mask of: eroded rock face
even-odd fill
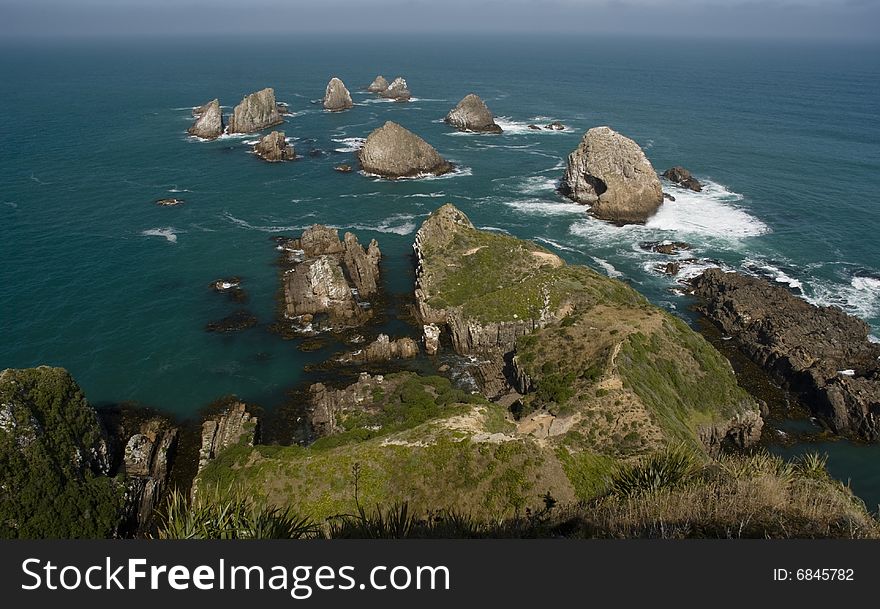
[[[796,296],[786,289],[761,279],[711,268],[692,281],[695,295],[703,299],[701,310],[725,332],[735,338],[740,349],[781,383],[800,393],[811,408],[839,433],[854,434],[871,441],[880,440],[880,346],[867,340],[871,328],[864,322],[834,307],[817,307]]]
[[[275,97],[274,89],[266,88],[260,91],[245,96],[242,100],[234,109],[233,114],[229,121],[229,133],[248,133],[268,128],[280,124],[283,120],[279,112]]]
[[[494,116],[480,97],[472,93],[464,97],[453,110],[451,110],[445,118],[445,122],[462,131],[469,131],[491,133],[501,133],[503,129],[495,123]]]
[[[363,146],[357,153],[358,158],[362,168],[365,172],[390,179],[423,175],[441,175],[453,170],[452,164],[442,158],[435,149],[421,138],[396,123],[389,121],[369,134]]]
[[[126,511],[129,522],[128,528],[134,532],[142,533],[149,528],[155,510],[159,505],[167,488],[171,467],[177,446],[178,436],[178,428],[169,425],[167,421],[159,417],[153,417],[141,423],[136,433],[130,436],[125,445],[123,455],[123,467],[127,476],[126,485]]]
[[[568,164],[562,183],[561,192],[576,202],[590,205],[592,213],[598,217],[618,223],[642,223],[655,213],[663,201],[662,187],[656,172],[638,144],[607,127],[598,127],[588,130],[579,145],[568,157]]]
[[[330,111],[342,111],[353,107],[353,101],[349,92],[342,80],[334,76],[328,83],[323,100],[323,108]]]
[[[426,355],[434,355],[439,351],[440,343],[440,328],[435,324],[432,323],[423,325],[423,332]]]
[[[221,413],[208,418],[202,423],[201,442],[199,452],[198,473],[224,449],[242,443],[252,446],[259,440],[259,419],[248,411],[247,405],[241,402],[234,402]]]
[[[727,420],[714,426],[705,427],[698,429],[698,437],[709,453],[715,455],[719,454],[725,449],[730,448],[743,449],[757,444],[760,439],[764,423],[763,419],[758,411],[744,411]]]
[[[418,343],[410,337],[404,337],[392,341],[387,334],[380,334],[374,342],[361,349],[342,356],[339,361],[346,364],[359,363],[364,364],[386,362],[398,359],[410,359],[418,356],[419,350]]]
[[[284,131],[273,131],[261,139],[253,148],[255,154],[262,159],[268,162],[290,161],[295,159],[295,152],[294,147],[286,140]]]
[[[388,88],[389,84],[385,77],[379,74],[374,80],[367,88],[367,91],[375,93],[379,93],[384,91]]]
[[[299,239],[282,240],[279,246],[282,252],[284,307],[283,334],[306,335],[327,330],[336,330],[359,325],[373,316],[369,298],[378,293],[379,264],[381,253],[375,239],[364,249],[352,233],[346,233],[340,242],[337,230],[320,225],[315,225],[306,230]]]
[[[391,99],[401,102],[407,101],[412,97],[405,79],[401,77],[397,77],[387,88],[379,93],[380,97]]]
[[[384,387],[385,380],[382,375],[371,376],[367,373],[361,373],[357,382],[342,389],[335,389],[328,387],[321,383],[313,384],[309,389],[311,406],[309,418],[314,432],[317,436],[328,436],[342,431],[341,423],[347,413],[372,402],[373,391]]]
[[[702,185],[697,179],[693,177],[690,171],[680,166],[675,166],[663,172],[662,176],[667,179],[683,188],[689,189],[696,192],[702,191]]]
[[[193,113],[196,119],[192,126],[188,130],[188,134],[204,139],[215,139],[223,133],[223,124],[221,108],[218,99],[215,99],[198,108],[194,109]]]

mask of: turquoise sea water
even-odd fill
[[[640,241],[670,239],[689,241],[700,263],[684,265],[686,276],[714,262],[783,281],[815,303],[836,304],[868,321],[880,335],[880,47],[598,38],[444,37],[349,39],[314,37],[285,39],[181,39],[5,45],[0,56],[2,90],[0,222],[0,368],[52,364],[69,368],[94,403],[131,400],[186,416],[229,392],[272,408],[303,378],[302,365],[321,361],[338,348],[307,354],[267,330],[274,317],[277,272],[272,234],[294,234],[316,221],[355,231],[363,242],[376,237],[384,253],[383,270],[388,291],[403,295],[411,289],[411,243],[420,221],[441,203],[451,201],[468,213],[477,225],[536,240],[568,259],[625,279],[657,303],[686,315],[688,302],[674,292],[677,284],[652,268],[666,258],[639,249]],[[668,188],[677,198],[643,227],[614,227],[591,218],[553,192],[567,156],[586,129],[605,123],[640,142],[658,171],[682,163],[708,185],[701,195]],[[282,127],[303,158],[293,163],[268,165],[248,154],[252,135],[202,143],[186,136],[192,107],[218,96],[228,112],[246,93],[271,85],[294,113]],[[460,168],[453,176],[390,183],[332,171],[334,164],[353,163],[357,141],[386,120],[394,120],[425,138]],[[207,288],[209,281],[238,274],[261,325],[229,336],[204,332],[204,325],[238,308]],[[460,98],[472,91],[482,95],[506,131],[499,136],[458,134],[439,121]],[[416,98],[407,105],[380,101],[358,90],[378,75],[405,75]],[[332,75],[342,77],[357,103],[351,111],[330,115],[314,104]],[[843,475],[867,481],[877,449],[856,448]],[[568,130],[532,132],[526,126],[561,120]],[[169,195],[184,198],[184,207],[159,208],[152,201]],[[880,499],[877,477],[859,492]],[[408,328],[400,322],[390,329],[399,335]]]

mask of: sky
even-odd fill
[[[308,0],[0,0],[0,37],[100,37],[105,36],[247,34],[360,32],[392,35],[398,32],[572,33],[586,35],[613,35],[771,38],[782,39],[880,41],[880,0]]]

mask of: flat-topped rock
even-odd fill
[[[391,179],[424,175],[441,175],[453,170],[452,164],[442,158],[438,152],[423,139],[394,122],[389,121],[369,134],[363,146],[357,153],[361,168],[368,173]]]
[[[196,119],[192,126],[188,129],[188,134],[204,139],[217,139],[223,132],[223,122],[221,109],[218,98],[211,101],[193,110],[193,113]]]
[[[296,156],[294,148],[287,140],[283,131],[274,131],[262,137],[258,143],[254,145],[253,150],[256,155],[267,162],[277,162],[294,160]]]
[[[330,111],[342,111],[353,107],[353,101],[349,92],[342,80],[334,76],[328,83],[323,100],[323,108]]]
[[[560,190],[566,196],[576,202],[589,205],[591,213],[599,218],[622,224],[631,223],[643,223],[658,210],[664,199],[660,181],[650,162],[636,142],[618,133],[606,126],[589,129],[584,135],[577,149],[569,155],[567,167]]]
[[[495,123],[494,116],[480,97],[472,93],[464,97],[447,115],[443,121],[462,131],[469,131],[489,133],[501,133],[503,129]]]
[[[274,89],[266,88],[246,96],[242,100],[234,109],[229,121],[228,132],[233,133],[247,133],[262,130],[280,124],[283,120],[279,112],[275,97]]]

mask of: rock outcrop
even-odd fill
[[[663,201],[661,183],[653,167],[639,146],[634,141],[604,126],[589,129],[583,137],[577,149],[569,155],[567,168],[560,189],[563,194],[576,202],[591,205],[590,211],[597,217],[617,223],[643,223],[658,210]]]
[[[423,332],[425,351],[427,355],[434,355],[439,351],[440,345],[440,328],[435,324],[431,323],[423,325]]]
[[[667,255],[676,255],[684,251],[688,251],[692,248],[688,243],[677,241],[670,241],[648,241],[640,243],[640,247],[644,250]]]
[[[313,384],[309,389],[311,407],[309,417],[314,434],[320,437],[332,435],[342,431],[341,423],[349,412],[358,410],[372,402],[375,389],[384,389],[385,379],[382,375],[371,376],[367,373],[361,373],[357,382],[342,389],[334,389],[326,386],[322,383]]]
[[[356,154],[364,172],[390,179],[428,175],[442,175],[452,170],[453,166],[441,156],[432,146],[416,135],[396,123],[388,121],[381,127],[370,133],[363,146]]]
[[[253,446],[259,439],[259,419],[249,412],[246,404],[239,402],[233,402],[220,413],[207,418],[202,424],[201,441],[199,450],[198,473],[201,473],[204,468],[225,449],[232,446],[243,444]]]
[[[374,79],[374,81],[367,87],[367,91],[374,93],[380,93],[388,89],[389,85],[387,80],[384,76],[380,75]]]
[[[136,433],[130,436],[125,445],[123,455],[123,466],[126,477],[126,509],[127,529],[134,533],[143,533],[149,529],[154,513],[163,498],[168,486],[169,477],[178,439],[178,430],[161,417],[153,417],[141,423]]]
[[[196,119],[192,126],[188,130],[188,134],[204,139],[217,139],[223,132],[223,122],[219,99],[215,99],[198,108],[194,109],[193,113]]]
[[[334,166],[334,170],[340,173],[350,173],[354,170],[353,169],[350,165],[346,164],[341,164]]]
[[[662,176],[672,182],[683,188],[698,192],[702,191],[702,185],[697,179],[693,177],[690,171],[680,166],[675,166],[663,172]]]
[[[409,101],[412,97],[405,79],[397,76],[387,88],[379,93],[380,97],[391,99],[398,102],[402,102]]]
[[[353,107],[353,101],[349,92],[342,80],[334,76],[328,83],[323,100],[323,106],[325,110],[334,111],[340,111],[349,109]]]
[[[283,121],[276,102],[274,89],[266,88],[257,92],[247,95],[242,100],[234,109],[229,121],[228,129],[229,133],[248,133],[262,130],[282,123]]]
[[[182,199],[174,198],[163,198],[155,200],[155,204],[161,207],[173,207],[178,206],[184,204],[184,201]]]
[[[376,340],[363,348],[340,357],[339,362],[347,364],[368,364],[384,362],[400,359],[409,359],[417,357],[419,353],[418,343],[410,337],[404,337],[392,341],[387,334],[379,334]]]
[[[253,150],[256,155],[267,162],[277,162],[294,160],[296,156],[294,148],[287,140],[283,131],[274,131],[262,137],[258,143],[254,145]]]
[[[444,120],[448,124],[453,125],[457,130],[490,133],[501,133],[503,129],[495,123],[494,116],[480,97],[472,93],[464,97],[447,115]]]
[[[251,328],[257,325],[258,320],[253,314],[246,310],[239,310],[219,320],[206,324],[204,331],[226,333],[239,331]]]
[[[381,253],[376,241],[372,240],[366,248],[362,247],[353,233],[346,233],[340,242],[337,230],[320,225],[316,225],[306,230],[299,239],[281,239],[278,246],[281,251],[283,306],[282,334],[293,336],[346,328],[359,325],[372,316],[371,304],[368,299],[378,293],[379,264]]]
[[[802,395],[810,407],[838,433],[857,435],[872,442],[880,439],[880,346],[868,340],[870,328],[865,322],[834,307],[817,307],[796,296],[786,289],[765,280],[710,268],[693,280],[694,294],[702,300],[701,311],[727,334],[733,336],[739,348],[778,381]]]
[[[545,124],[545,129],[559,131],[565,130],[565,125],[559,121],[554,121],[546,125]]]

